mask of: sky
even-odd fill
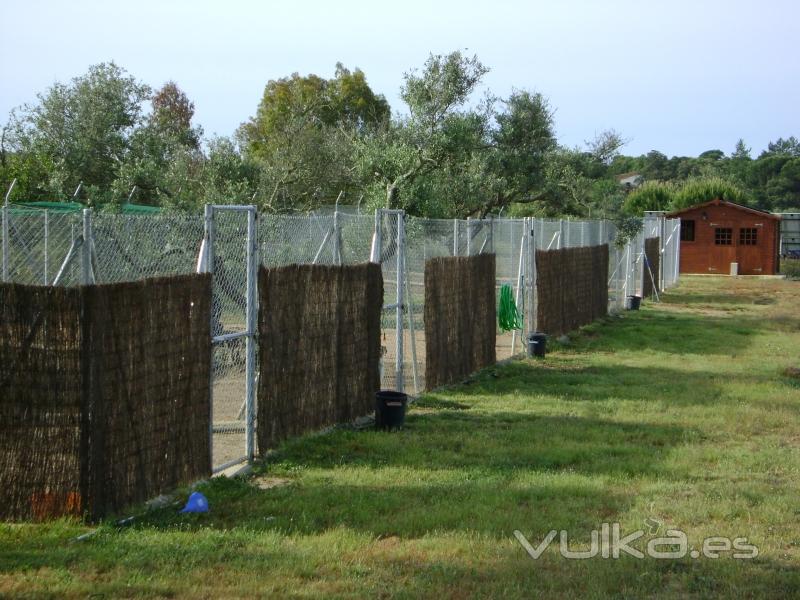
[[[490,68],[483,87],[502,98],[516,88],[541,92],[555,111],[555,129],[561,144],[579,147],[605,129],[614,129],[629,141],[622,153],[636,156],[656,149],[668,155],[693,156],[711,148],[730,153],[741,137],[756,155],[773,139],[800,135],[800,2],[796,0],[743,0],[535,1],[439,1],[363,2],[352,0],[283,2],[234,0],[154,1],[0,0],[0,124],[6,123],[11,108],[32,101],[56,81],[65,82],[86,72],[90,65],[113,60],[138,79],[154,87],[173,79],[196,105],[195,119],[209,135],[230,135],[254,113],[267,81],[297,73],[332,77],[338,60],[349,68],[361,67],[374,91],[384,94],[396,112],[404,110],[398,94],[405,72],[422,67],[429,54],[444,54],[457,49],[476,55]]]

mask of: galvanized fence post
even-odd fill
[[[378,264],[381,264],[382,244],[382,216],[381,209],[376,209],[374,219],[374,228],[371,252],[370,258],[370,262]]]
[[[48,276],[49,264],[48,260],[49,246],[49,212],[46,208],[44,212],[44,223],[43,256],[43,283],[46,287],[48,284]]]
[[[674,269],[673,280],[673,285],[679,281],[679,269],[681,245],[680,240],[680,220],[676,218],[673,233],[674,255],[673,261],[674,261],[673,267]]]
[[[400,392],[404,391],[404,358],[403,329],[403,286],[405,243],[404,228],[404,215],[403,211],[399,211],[394,215],[397,220],[396,279],[396,363],[395,367],[396,379],[396,390]]]
[[[245,429],[246,451],[247,461],[252,462],[255,458],[255,437],[256,417],[255,413],[256,375],[256,353],[257,311],[258,246],[257,223],[257,213],[255,207],[251,207],[247,214],[247,245],[246,306],[247,336],[245,341],[246,345],[246,382]]]
[[[341,236],[339,220],[339,212],[337,207],[334,212],[333,223],[333,264],[339,266],[342,264],[341,251]]]
[[[214,370],[215,346],[213,342],[213,338],[215,334],[215,314],[214,303],[215,299],[213,278],[214,268],[214,209],[212,204],[206,204],[204,210],[204,232],[205,254],[201,259],[204,263],[205,272],[211,274],[212,279],[211,290],[211,303],[210,330],[212,338],[211,349],[211,363],[209,387],[209,427],[208,431],[209,441],[209,464],[213,466],[213,437],[214,429],[213,425],[214,413],[213,409],[214,399],[214,385],[215,375]]]
[[[627,296],[631,295],[631,287],[630,283],[632,271],[631,256],[631,242],[629,239],[625,246],[625,273],[623,287],[623,293],[625,297],[623,300],[627,300]]]
[[[91,228],[92,210],[86,207],[82,212],[82,232],[83,242],[81,246],[81,281],[82,285],[88,285],[95,282],[92,271],[91,256],[91,247],[92,233]]]
[[[537,312],[537,275],[536,249],[535,220],[532,218],[528,220],[528,225],[526,232],[528,240],[528,244],[531,249],[530,254],[530,310],[530,318],[528,322],[529,330],[534,332],[538,331]]]
[[[515,299],[518,309],[523,317],[523,327],[521,336],[524,336],[524,324],[527,320],[527,316],[525,310],[525,297],[528,291],[524,288],[525,282],[526,247],[528,247],[527,234],[527,226],[528,218],[523,218],[522,223],[522,234],[520,238],[520,248],[517,273],[517,283]],[[515,328],[512,333],[511,354],[513,356],[516,350],[517,331]],[[513,231],[515,230],[511,221],[510,226],[512,233],[512,243],[509,247],[513,248]]]
[[[9,219],[10,217],[8,205],[4,204],[2,208],[2,282],[8,282],[9,258]]]
[[[453,257],[458,256],[458,246],[459,228],[459,224],[458,219],[453,219]]]

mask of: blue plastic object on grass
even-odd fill
[[[200,492],[193,492],[189,497],[185,507],[179,512],[184,513],[204,513],[209,511],[208,499]]]

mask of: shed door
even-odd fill
[[[769,252],[764,252],[765,247],[768,242],[766,234],[766,224],[762,221],[743,221],[738,226],[735,232],[735,240],[739,269],[739,273],[745,275],[762,274],[764,267],[764,257],[769,256]]]
[[[710,223],[711,231],[711,244],[709,254],[709,273],[724,274],[726,275],[730,273],[730,264],[736,261],[736,236],[738,232],[732,221],[724,220],[726,221],[717,221]]]

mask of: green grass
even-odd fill
[[[800,260],[796,259],[782,259],[780,266],[780,272],[786,275],[790,279],[796,280],[800,280]]]
[[[104,523],[95,536],[78,543],[74,537],[91,529],[74,521],[0,526],[0,596],[57,597],[71,596],[220,597],[546,597],[790,597],[800,588],[800,380],[783,374],[787,367],[800,366],[800,282],[714,278],[688,278],[659,305],[646,303],[640,312],[611,317],[583,329],[567,346],[556,345],[544,361],[516,361],[481,372],[467,383],[424,396],[409,413],[405,431],[390,434],[344,428],[288,442],[256,469],[255,479],[215,479],[200,486],[212,504],[210,514],[182,516],[173,507],[149,512],[127,529]],[[591,532],[605,522],[619,522],[624,533],[644,528],[647,518],[685,531],[695,549],[709,536],[746,537],[761,550],[757,559],[565,559],[557,552],[557,540],[538,561],[529,557],[511,534],[518,528],[536,545],[551,529],[568,530],[572,547],[587,546]],[[261,490],[253,481],[265,477],[287,479],[288,485]]]

